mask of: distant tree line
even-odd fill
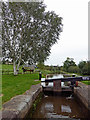
[[[90,75],[90,61],[80,61],[78,65],[75,64],[77,63],[75,63],[73,58],[66,57],[68,58],[64,61],[62,69],[64,71],[72,73],[78,73],[84,75]]]
[[[66,57],[68,58],[63,62],[63,66],[55,65],[57,66],[51,65],[44,65],[44,63],[40,63],[37,65],[40,70],[48,70],[52,72],[53,73],[65,73],[63,72],[75,73],[83,75],[90,75],[90,61],[80,61],[78,65],[77,66],[73,58]]]

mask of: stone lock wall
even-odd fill
[[[14,97],[9,101],[4,104],[3,103],[3,108],[1,112],[2,114],[3,115],[0,114],[1,115],[1,119],[6,120],[6,119],[9,120],[13,120],[14,118],[14,120],[18,118],[24,118],[30,109],[33,103],[39,94],[42,90],[42,86],[41,88],[40,84],[36,84],[38,85],[33,85],[30,90],[27,90],[23,95],[19,95]]]
[[[78,86],[80,87],[75,87],[74,90],[75,95],[76,95],[85,106],[89,111],[90,109],[90,85],[85,85],[84,83],[80,82],[79,82]]]

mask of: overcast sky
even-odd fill
[[[88,0],[44,0],[45,5],[47,6],[46,10],[49,11],[55,11],[55,13],[59,15],[59,16],[63,18],[63,31],[60,36],[60,40],[51,48],[51,53],[48,60],[44,63],[47,65],[63,65],[63,63],[66,59],[67,57],[74,58],[74,60],[76,63],[77,64],[82,60],[88,60]]]

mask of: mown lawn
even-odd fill
[[[5,69],[6,69],[9,70],[7,69],[13,70],[13,65],[2,64],[2,70]]]
[[[2,99],[2,103],[3,103],[9,100],[13,97],[17,95],[22,94],[27,90],[30,89],[31,86],[37,84],[41,82],[39,81],[35,81],[33,80],[37,80],[39,76],[38,73],[33,73],[31,74],[20,74],[16,76],[12,75],[14,74],[8,75],[2,75],[2,92],[3,96]]]
[[[13,74],[13,65],[3,64],[2,65],[2,70],[3,74]],[[22,73],[23,72],[22,68],[23,66],[22,64],[19,68],[19,73]],[[29,73],[30,73],[30,72],[29,71]]]
[[[90,81],[82,81],[84,84],[89,85],[90,85]]]

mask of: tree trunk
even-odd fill
[[[19,60],[17,67],[17,75],[19,71],[20,62]]]
[[[17,75],[17,73],[15,61],[13,63],[13,67],[14,75]]]
[[[17,75],[19,71],[19,68],[21,60],[21,56],[22,52],[21,53],[21,48],[20,46],[20,50],[19,61],[17,67]]]
[[[17,67],[17,75],[19,71],[19,68],[21,60],[21,46],[20,48],[20,52],[19,61]]]

